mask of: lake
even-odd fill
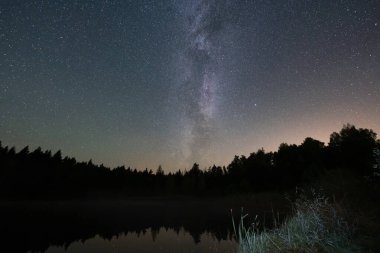
[[[177,230],[163,228],[158,230],[148,229],[142,232],[132,232],[114,236],[110,239],[103,238],[97,235],[94,237],[83,242],[79,241],[70,244],[67,248],[54,246],[49,247],[45,252],[48,253],[62,253],[66,252],[70,253],[89,252],[95,253],[98,252],[154,252],[197,252],[236,252],[237,242],[231,238],[223,239],[216,238],[214,234],[205,232],[199,237],[199,241],[195,242],[191,234],[183,229]]]
[[[244,213],[249,213],[251,218],[258,214],[263,225],[272,226],[273,209],[281,210],[280,217],[284,216],[284,203],[275,199],[263,200],[230,198],[218,199],[182,199],[178,200],[168,199],[157,199],[151,200],[143,199],[121,200],[51,201],[8,201],[0,203],[0,214],[1,230],[0,234],[1,252],[44,252],[48,253],[103,252],[236,252],[237,245],[232,225],[231,209],[233,210],[235,221],[238,222],[241,212],[241,206],[245,207]]]

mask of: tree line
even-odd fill
[[[203,195],[220,195],[237,193],[267,191],[281,191],[311,183],[327,170],[340,169],[345,169],[364,177],[374,178],[379,175],[380,165],[380,143],[375,132],[369,129],[363,129],[347,124],[338,132],[331,133],[328,145],[309,137],[304,140],[300,145],[282,143],[276,152],[265,152],[262,148],[248,156],[235,156],[229,165],[223,167],[214,165],[202,171],[196,162],[189,171],[178,171],[165,174],[161,166],[154,172],[147,169],[143,171],[122,166],[111,169],[102,165],[96,165],[91,160],[87,162],[78,162],[75,158],[63,157],[61,151],[52,154],[50,150],[44,151],[40,148],[30,151],[28,146],[17,152],[14,147],[3,147],[0,141],[0,198],[81,198],[85,197],[120,196]]]

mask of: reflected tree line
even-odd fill
[[[380,141],[372,130],[360,128],[347,124],[338,132],[332,133],[328,145],[309,137],[304,140],[300,145],[281,144],[276,152],[266,152],[262,149],[247,156],[235,156],[228,166],[213,166],[202,171],[196,162],[190,170],[165,174],[161,166],[154,172],[148,169],[142,171],[128,167],[121,166],[111,169],[102,165],[97,165],[92,162],[78,162],[75,158],[63,157],[60,150],[54,154],[50,151],[43,151],[40,147],[31,152],[27,146],[18,152],[14,148],[4,147],[0,144],[0,195],[4,198],[69,198],[94,197],[112,194],[113,196],[194,195],[220,195],[247,192],[272,191],[280,191],[307,184],[314,180],[325,171],[339,168],[350,170],[361,176],[373,177],[379,173]]]
[[[34,206],[5,208],[0,208],[0,219],[2,226],[0,233],[1,249],[6,252],[45,252],[51,245],[68,248],[73,243],[79,241],[84,242],[96,236],[108,240],[132,233],[138,237],[148,234],[154,241],[159,234],[160,230],[170,230],[178,234],[188,233],[196,244],[200,242],[202,234],[207,233],[211,234],[217,241],[233,239],[233,231],[231,225],[231,218],[226,210],[222,208],[215,209],[210,207],[199,210],[193,208],[189,205],[179,203],[162,206],[153,203],[140,205],[113,203],[94,202],[85,204],[71,203],[62,205],[58,203],[42,204]]]

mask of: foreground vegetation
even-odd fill
[[[239,248],[239,253],[291,252],[354,252],[355,247],[351,242],[352,233],[349,226],[345,220],[339,216],[337,208],[325,198],[318,197],[313,200],[305,200],[297,202],[295,206],[294,215],[288,219],[279,227],[269,231],[260,232],[255,226],[255,223],[248,228],[244,227],[243,218],[238,228]]]
[[[245,224],[248,219],[247,215],[242,216],[240,222],[236,228],[233,220],[235,234],[239,242],[238,253],[293,252],[319,252],[323,253],[332,252],[380,252],[380,216],[380,187],[378,179],[359,177],[354,173],[346,170],[337,170],[326,173],[310,187],[318,187],[319,191],[309,190],[314,188],[308,188],[301,194],[294,194],[294,197],[289,197],[293,207],[292,213],[283,223],[278,222],[274,228],[270,230],[261,227],[256,218],[253,223]]]

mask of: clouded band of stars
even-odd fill
[[[300,143],[307,135],[328,143],[329,133],[339,130],[347,122],[360,127],[370,128],[380,134],[380,2],[375,0],[353,1],[233,1],[229,0],[129,1],[16,1],[5,0],[0,2],[0,139],[4,145],[15,146],[19,149],[27,145],[32,149],[40,145],[43,149],[62,150],[63,154],[112,166],[124,164],[141,169],[154,168],[161,164],[166,171],[188,168],[197,161],[202,168],[214,164],[226,165],[236,153],[246,155],[262,147],[268,151],[276,149],[281,142]]]

